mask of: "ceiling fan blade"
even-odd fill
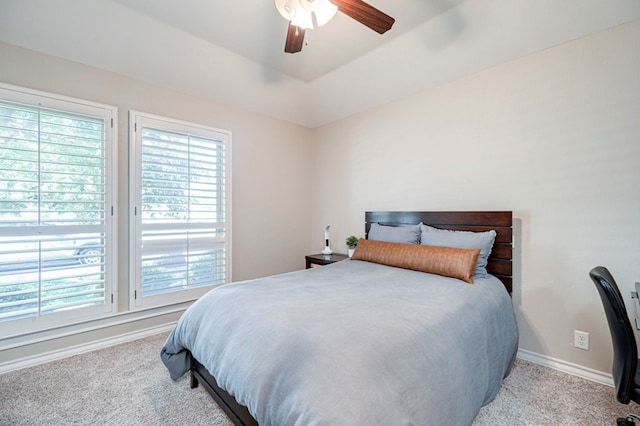
[[[393,26],[395,19],[365,2],[361,0],[329,0],[338,7],[339,11],[345,14],[366,26],[381,34],[382,34],[389,30]]]
[[[287,53],[296,53],[301,51],[303,46],[304,41],[305,29],[301,28],[289,23],[285,45],[284,51]]]

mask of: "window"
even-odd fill
[[[134,260],[130,272],[132,306],[145,308],[193,300],[216,285],[231,281],[230,172],[230,133],[197,125],[135,112],[130,112],[130,129],[131,225],[131,253]]]
[[[111,107],[0,84],[0,323],[11,322],[11,327],[0,326],[0,336],[37,330],[105,315],[112,312],[114,265],[112,250],[114,246],[113,218],[115,194],[115,137],[113,121],[117,111]]]

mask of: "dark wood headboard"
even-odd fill
[[[469,211],[455,212],[451,211],[419,212],[382,211],[378,212],[365,212],[365,232],[367,236],[372,223],[377,223],[396,226],[422,223],[436,228],[479,232],[494,229],[497,234],[491,254],[488,261],[487,271],[501,280],[510,294],[512,290],[512,242],[513,238],[512,227],[512,211],[495,211],[473,212]]]

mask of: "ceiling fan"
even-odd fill
[[[341,12],[382,35],[393,26],[395,19],[362,0],[274,0],[279,13],[289,22],[284,52],[291,53],[301,52],[304,42],[304,37],[306,29],[314,28],[314,24],[318,26],[322,26],[331,20],[337,11]]]

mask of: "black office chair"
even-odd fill
[[[640,375],[637,369],[638,363],[637,345],[632,327],[630,323],[622,296],[613,277],[605,267],[599,266],[592,269],[589,274],[596,286],[602,300],[611,335],[614,355],[612,370],[612,374],[616,392],[616,399],[623,404],[628,404],[631,400],[640,403]],[[640,416],[630,414],[625,418],[617,418],[617,426],[628,426],[635,425],[634,421],[640,421]]]

